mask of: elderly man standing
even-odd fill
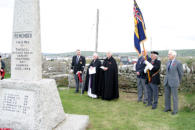
[[[161,62],[162,61],[158,60],[158,52],[154,51],[152,51],[151,54],[151,58],[152,60],[150,64],[148,61],[145,61],[145,62],[147,66],[146,66],[144,71],[146,74],[148,69],[149,71],[150,76],[147,75],[146,81],[148,94],[148,102],[147,106],[152,106],[152,109],[156,109],[158,104],[158,85],[160,85],[160,72]]]
[[[93,59],[90,64],[87,70],[87,73],[85,83],[85,89],[88,93],[88,96],[94,98],[96,98],[101,95],[101,93],[99,87],[99,74],[100,70],[101,62],[98,58],[98,54],[96,53],[93,54]]]
[[[141,102],[143,97],[143,93],[144,95],[143,103],[146,104],[148,100],[148,98],[147,89],[145,84],[146,80],[146,73],[145,75],[144,71],[146,64],[144,63],[145,61],[145,55],[147,55],[146,58],[150,63],[151,59],[147,54],[144,54],[147,52],[143,51],[142,50],[142,54],[139,58],[136,64],[136,68],[137,80],[137,88],[138,98],[138,102]]]
[[[166,75],[164,80],[165,92],[165,108],[164,112],[172,111],[171,110],[171,94],[173,98],[173,110],[172,115],[173,115],[177,114],[178,110],[178,88],[181,81],[182,80],[183,72],[182,64],[174,58],[176,58],[176,52],[174,51],[169,51],[168,56],[169,61],[167,63],[166,71]]]
[[[104,65],[99,68],[103,69],[103,74],[101,76],[103,80],[102,80],[100,84],[102,88],[102,99],[105,100],[110,100],[119,98],[118,81],[118,69],[116,61],[112,56],[112,53],[110,52],[107,53],[107,57],[104,61],[103,64]]]
[[[76,53],[77,55],[72,58],[71,70],[74,74],[75,79],[76,83],[76,89],[75,93],[78,93],[79,91],[79,86],[81,86],[82,90],[82,94],[84,91],[84,90],[82,82],[82,73],[83,73],[86,62],[85,57],[80,55],[82,54],[81,53],[79,49],[76,51]]]

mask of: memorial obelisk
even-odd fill
[[[41,47],[40,38],[40,17],[39,0],[15,0],[14,18],[13,29],[12,51],[11,66],[11,77],[12,79],[23,80],[41,80],[42,76]]]
[[[14,130],[46,130],[75,129],[85,128],[88,121],[88,116],[82,116],[66,115],[64,112],[58,91],[57,89],[55,80],[51,79],[42,79],[42,62],[40,32],[40,21],[39,0],[15,0],[14,18],[13,31],[12,50],[11,61],[11,79],[7,79],[0,81],[0,128],[10,128]],[[73,119],[74,123],[79,124],[79,122],[86,123],[80,127],[76,127],[68,121]]]

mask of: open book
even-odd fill
[[[96,72],[96,67],[93,67],[89,68],[89,74],[95,74]]]

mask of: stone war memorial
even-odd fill
[[[0,128],[9,128],[13,130],[81,130],[86,128],[88,124],[89,117],[84,115],[75,115],[65,114],[62,105],[59,94],[57,89],[55,80],[51,79],[42,79],[42,60],[40,36],[40,19],[39,0],[15,0],[14,18],[12,40],[11,72],[11,79],[0,80]]]

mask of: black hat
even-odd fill
[[[158,55],[160,54],[156,51],[151,51],[151,54],[155,54]]]

